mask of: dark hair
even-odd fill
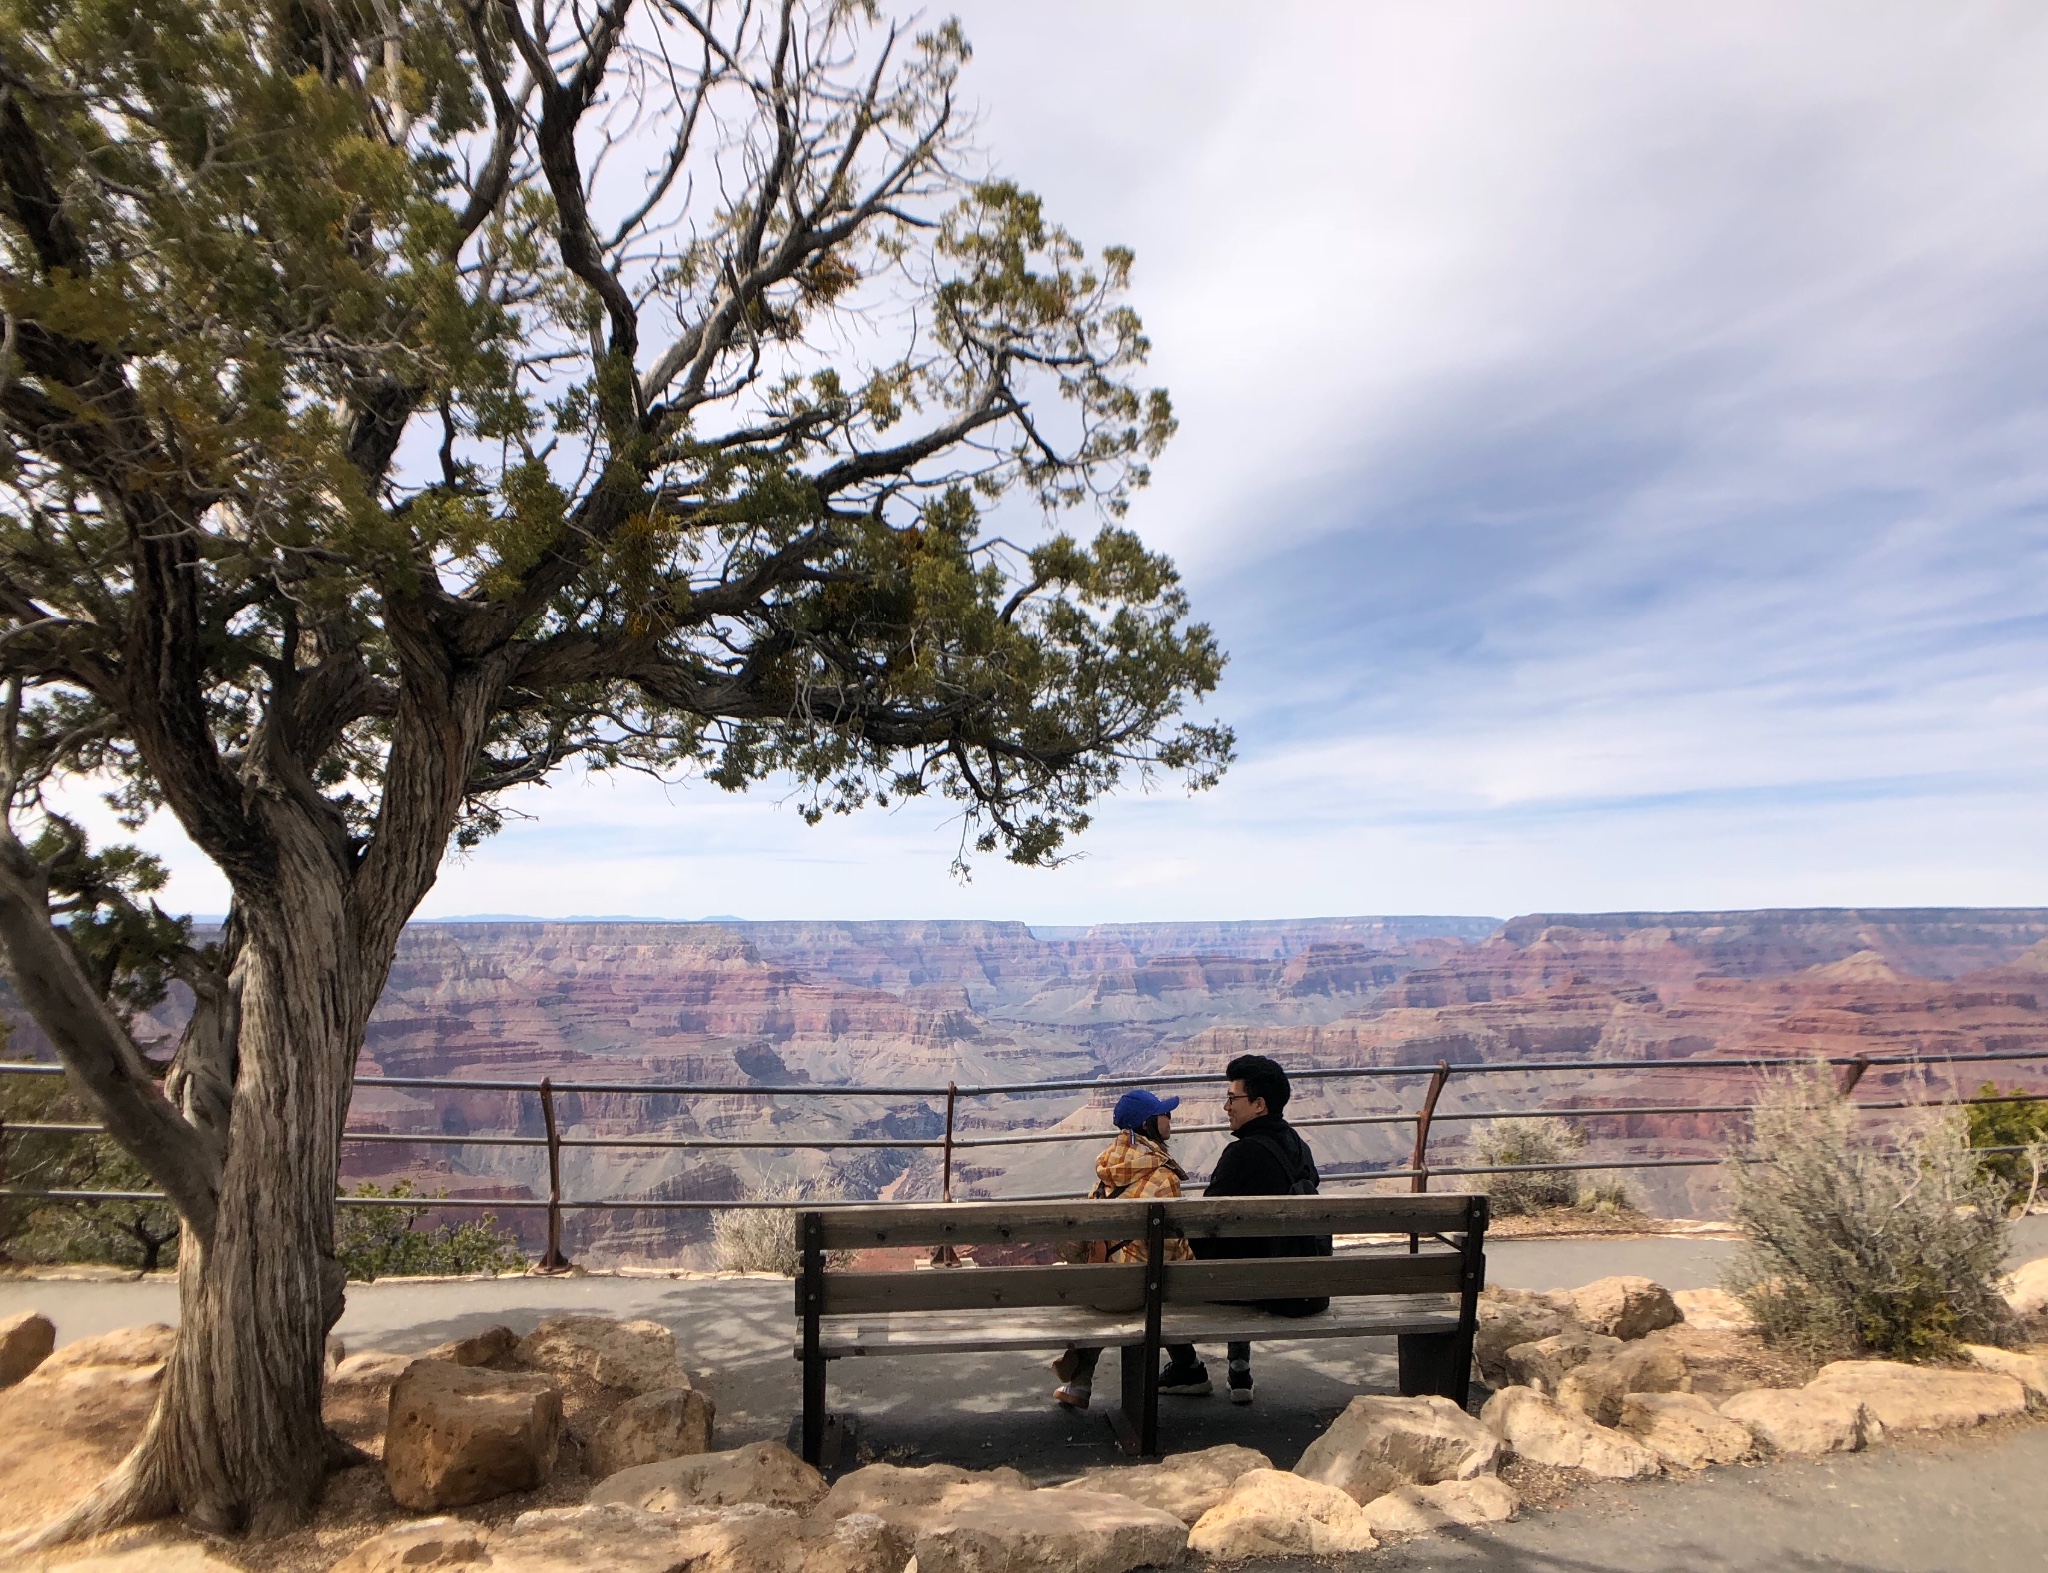
[[[1163,1144],[1168,1140],[1161,1132],[1159,1128],[1159,1116],[1153,1115],[1137,1132],[1156,1142]]]
[[[1272,1059],[1257,1055],[1243,1055],[1231,1060],[1226,1068],[1226,1080],[1241,1082],[1248,1098],[1265,1100],[1269,1113],[1277,1116],[1283,1111],[1291,1096],[1291,1086],[1285,1070]]]

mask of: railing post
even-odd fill
[[[942,1201],[950,1203],[953,1199],[951,1190],[957,1083],[949,1081],[946,1100],[942,1158]]]
[[[1868,1057],[1859,1055],[1850,1064],[1845,1067],[1838,1088],[1839,1096],[1846,1098],[1852,1094],[1868,1068],[1870,1063]]]
[[[1435,1109],[1450,1072],[1447,1061],[1439,1061],[1431,1078],[1420,1113],[1417,1118],[1417,1132],[1410,1168],[1415,1171],[1411,1179],[1411,1191],[1417,1193],[1427,1192],[1427,1146]]]
[[[544,1077],[539,1086],[548,1152],[549,1186],[549,1201],[547,1219],[547,1249],[539,1265],[542,1272],[563,1272],[573,1265],[561,1251],[561,1201],[559,1133],[551,1078]]]

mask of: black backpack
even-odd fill
[[[1319,1175],[1298,1138],[1294,1143],[1285,1142],[1275,1131],[1255,1131],[1242,1138],[1256,1141],[1276,1158],[1289,1181],[1288,1196],[1319,1195]],[[1329,1235],[1308,1235],[1291,1237],[1274,1237],[1268,1254],[1274,1256],[1329,1256],[1333,1254],[1333,1238]]]

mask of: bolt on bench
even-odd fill
[[[802,1453],[817,1465],[825,1448],[827,1363],[849,1357],[1063,1349],[1074,1344],[1117,1347],[1122,1370],[1121,1406],[1110,1418],[1127,1453],[1158,1453],[1158,1367],[1165,1344],[1392,1336],[1399,1339],[1399,1387],[1403,1395],[1440,1394],[1466,1404],[1488,1213],[1485,1195],[1418,1194],[1406,1196],[1193,1198],[1164,1201],[1080,1200],[1058,1203],[978,1202],[842,1206],[799,1213],[802,1266],[795,1287],[800,1336],[794,1355],[803,1362]],[[1046,1244],[1139,1239],[1146,1241],[1146,1262],[865,1272],[834,1269],[831,1254],[871,1248]],[[1403,1241],[1337,1255],[1165,1262],[1165,1242],[1177,1234],[1194,1241],[1237,1237],[1354,1234],[1406,1235]],[[1233,1301],[1330,1296],[1328,1311],[1289,1318]]]

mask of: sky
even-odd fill
[[[1527,3],[989,4],[964,6],[981,149],[1086,241],[1136,249],[1134,295],[1182,422],[1129,522],[1177,561],[1232,660],[1209,712],[1237,728],[1241,758],[1217,790],[1191,801],[1173,785],[1106,803],[1072,863],[1049,873],[980,860],[966,883],[949,873],[959,830],[925,805],[805,826],[781,793],[564,777],[515,801],[525,818],[446,869],[421,914],[1018,918],[1034,923],[1767,906],[2048,904],[2048,10],[2036,4]],[[219,912],[226,887],[166,822],[141,837],[172,863],[171,905]]]

